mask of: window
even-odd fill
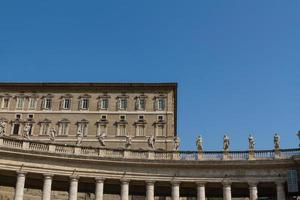
[[[52,106],[52,99],[50,98],[45,98],[43,104],[43,109],[48,110],[50,110]]]
[[[105,121],[106,119],[107,121],[107,115],[101,115],[101,120]]]
[[[67,122],[60,122],[59,125],[59,130],[58,135],[63,135],[64,136],[68,135],[68,131],[69,127],[67,126],[69,126]]]
[[[87,123],[79,122],[78,123],[77,132],[81,131],[80,132],[85,136],[87,135],[87,127],[88,129]]]
[[[138,124],[136,127],[136,136],[144,136],[144,125]]]
[[[164,136],[164,125],[162,124],[157,124],[156,127],[156,136]]]
[[[107,125],[106,124],[102,124],[98,123],[98,126],[97,135],[106,134],[107,134]]]
[[[126,120],[126,116],[124,115],[120,115],[120,117],[119,117],[121,121],[122,121]]]
[[[14,123],[13,126],[12,134],[14,135],[18,135],[19,134],[20,124],[18,123]]]
[[[2,100],[2,104],[1,108],[4,109],[8,109],[9,107],[9,98],[3,98]]]
[[[163,98],[158,98],[157,101],[157,110],[165,110],[165,99]]]
[[[49,133],[49,123],[41,123],[40,135],[48,135]]]
[[[24,102],[24,98],[22,97],[17,97],[16,109],[23,109]]]
[[[145,110],[145,104],[146,100],[143,98],[137,98],[136,103],[136,110]]]
[[[139,115],[138,118],[139,121],[144,121],[144,116],[143,115]]]
[[[118,134],[116,135],[121,136],[126,136],[126,125],[124,124],[119,124],[118,127]]]
[[[33,118],[33,114],[29,114],[28,117],[31,121]]]
[[[162,115],[158,115],[157,118],[158,121],[163,121],[164,120],[164,116]]]
[[[36,108],[37,100],[37,99],[32,97],[30,98],[29,99],[29,103],[28,107],[30,110],[34,110]]]
[[[81,99],[80,103],[81,101],[80,105],[81,103],[80,108],[82,108],[80,109],[87,110],[89,106],[89,99],[88,98],[85,98]]]
[[[119,98],[118,102],[120,102],[118,104],[120,105],[118,106],[119,110],[126,110],[127,108],[127,99],[125,98]]]
[[[20,114],[16,114],[16,118],[17,120],[21,119],[21,115]]]
[[[63,109],[68,110],[71,108],[71,99],[67,98],[65,98],[64,100],[63,98],[62,107]]]
[[[108,108],[108,99],[107,98],[103,98],[101,99],[100,100],[100,104],[99,108],[103,110],[109,109]]]

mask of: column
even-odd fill
[[[205,194],[205,182],[198,182],[197,185],[197,200],[204,200],[206,199]]]
[[[231,194],[231,183],[229,182],[223,182],[223,199],[226,200],[230,200],[232,199]]]
[[[172,200],[179,200],[180,198],[180,187],[179,189],[180,185],[180,182],[174,181],[172,183]]]
[[[286,200],[285,191],[285,184],[284,186],[285,182],[283,181],[280,181],[276,182],[277,198],[277,200]]]
[[[249,182],[249,190],[250,200],[258,200],[258,195],[257,184],[259,183],[255,182]]]
[[[103,200],[103,195],[104,183],[104,179],[102,177],[99,177],[95,178],[96,183],[95,184],[95,200]]]
[[[69,194],[69,200],[77,200],[78,184],[79,177],[77,176],[71,176],[70,179]]]
[[[146,200],[154,200],[154,183],[156,182],[152,181],[146,181]]]
[[[42,200],[49,200],[51,199],[51,195],[52,179],[53,175],[49,174],[44,174],[44,182],[43,187]]]
[[[16,184],[15,193],[14,200],[23,200],[23,196],[24,192],[25,181],[26,173],[24,172],[17,172],[17,180]]]
[[[122,179],[121,182],[121,200],[129,200],[129,180]]]

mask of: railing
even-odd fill
[[[22,140],[9,137],[2,136],[0,139],[0,148],[10,148],[14,149],[27,150],[35,152],[44,152],[57,154],[101,157],[104,158],[110,158],[139,159],[144,160],[148,159],[155,160],[172,160],[195,161],[204,161],[227,160],[261,160],[284,159],[288,159],[294,156],[300,156],[300,148],[294,149],[268,150],[237,151],[225,151],[227,152],[219,151],[165,151],[141,150],[119,149],[98,148],[90,147],[85,147],[70,145],[65,145],[52,143],[48,143],[28,140]]]

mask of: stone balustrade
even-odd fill
[[[35,141],[27,140],[22,140],[9,137],[0,137],[0,147],[12,148],[42,152],[77,155],[86,156],[92,156],[108,158],[144,159],[167,160],[186,160],[190,161],[211,160],[256,160],[279,159],[286,159],[290,158],[294,156],[300,155],[300,149],[283,149],[279,151],[269,150],[238,151],[230,151],[226,152],[220,151],[159,151],[147,150],[115,149],[99,148],[89,147],[85,147],[70,145],[66,145],[51,143],[47,143]]]

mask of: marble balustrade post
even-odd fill
[[[26,174],[27,173],[19,171],[21,172],[17,172],[17,179],[15,191],[14,200],[23,200],[24,190],[26,175]]]
[[[53,175],[49,174],[44,174],[43,192],[42,193],[42,200],[51,200],[51,195],[52,179]]]

